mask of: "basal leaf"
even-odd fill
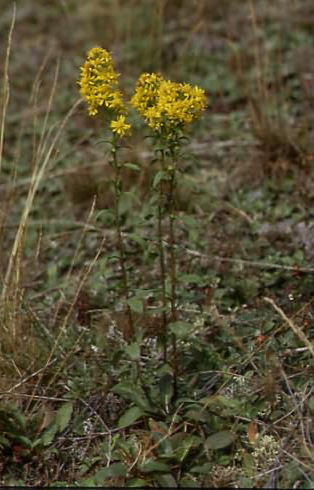
[[[170,467],[166,464],[158,461],[152,460],[148,460],[148,461],[141,465],[140,466],[140,471],[145,472],[143,473],[156,472],[168,472],[170,471]]]
[[[138,406],[134,406],[134,407],[129,408],[120,418],[118,422],[118,427],[123,428],[121,427],[126,427],[130,425],[140,418],[145,412],[140,408]]]
[[[73,402],[66,402],[60,407],[56,413],[55,418],[55,422],[58,426],[58,432],[62,432],[67,426],[71,418],[73,409]]]
[[[227,431],[220,431],[208,437],[205,442],[207,449],[212,449],[214,450],[223,448],[228,446],[234,442],[234,436],[231,432]]]
[[[125,399],[133,402],[137,405],[144,410],[149,410],[152,408],[139,387],[136,386],[132,383],[128,383],[122,382],[115,385],[112,389],[112,391],[120,395]]]

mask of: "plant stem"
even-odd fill
[[[127,273],[125,265],[125,251],[120,222],[119,206],[121,190],[121,165],[119,165],[117,158],[117,148],[113,141],[112,154],[112,161],[114,169],[114,210],[115,220],[117,235],[117,239],[119,254],[119,261],[122,274],[123,288],[123,292],[125,300],[127,301],[129,296],[129,289]],[[129,304],[126,302],[126,312],[128,320],[128,328],[124,328],[124,339],[129,340],[134,334],[134,326],[132,312]]]
[[[175,235],[175,221],[176,219],[174,201],[174,193],[176,181],[176,163],[174,157],[174,151],[171,151],[172,159],[172,163],[168,170],[170,178],[169,180],[168,209],[169,235],[170,266],[171,294],[170,293],[171,314],[171,322],[176,322],[177,318],[176,296],[177,280],[176,270]],[[177,346],[176,335],[172,333],[172,353],[173,361],[174,383],[174,395],[176,398],[177,388]]]
[[[164,362],[167,362],[167,346],[168,336],[167,319],[166,310],[167,306],[166,291],[166,276],[165,257],[163,241],[163,228],[162,224],[163,212],[163,205],[164,191],[162,181],[158,185],[159,190],[158,209],[158,220],[157,224],[158,228],[158,244],[159,252],[160,270],[161,282],[162,304],[163,309],[162,314],[163,336],[163,356]],[[164,170],[164,153],[162,150],[162,170]]]

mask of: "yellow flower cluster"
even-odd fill
[[[118,82],[119,74],[116,72],[111,54],[106,50],[99,47],[94,47],[88,52],[86,61],[81,69],[81,76],[79,82],[80,92],[88,104],[89,115],[93,116],[97,115],[102,108],[106,108],[113,112],[117,116],[117,120],[112,120],[111,125],[112,131],[120,136],[125,136],[131,130],[131,125],[127,123],[125,118],[126,108],[122,94],[118,87]]]
[[[137,83],[135,93],[131,101],[132,105],[136,108],[146,121],[151,128],[159,131],[163,130],[167,132],[191,123],[200,116],[201,112],[205,110],[207,105],[207,99],[204,90],[196,86],[192,86],[186,83],[178,83],[163,79],[159,74],[142,74]]]

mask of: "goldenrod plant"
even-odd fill
[[[176,213],[174,194],[177,182],[177,167],[179,163],[181,148],[185,138],[185,127],[201,116],[207,105],[207,98],[203,89],[186,83],[179,83],[164,79],[160,74],[152,73],[144,73],[139,78],[131,103],[138,111],[152,131],[156,157],[160,163],[160,168],[154,180],[159,195],[158,204],[158,237],[163,313],[163,321],[164,331],[163,335],[164,353],[164,360],[167,361],[168,322],[173,328],[177,319],[177,278],[175,225]],[[169,251],[170,289],[169,295],[170,305],[170,323],[167,317],[166,271],[163,222],[165,218],[168,223]],[[172,354],[174,378],[176,384],[177,371],[176,364],[176,335],[172,332]]]
[[[128,319],[128,327],[124,332],[125,338],[130,339],[134,333],[134,328],[132,312],[130,307],[127,301],[129,297],[129,288],[128,279],[125,261],[125,250],[121,228],[121,220],[119,211],[119,207],[122,190],[122,180],[121,176],[122,166],[119,162],[118,157],[118,151],[121,147],[123,139],[130,134],[131,126],[127,121],[127,107],[118,84],[119,75],[115,68],[111,53],[106,50],[99,47],[94,47],[89,51],[85,62],[81,69],[81,77],[79,81],[80,91],[81,94],[88,104],[88,111],[90,116],[102,116],[105,120],[106,116],[110,121],[109,127],[111,131],[111,138],[109,142],[111,147],[111,158],[109,162],[113,168],[114,172],[113,184],[114,188],[114,212],[117,235],[117,243],[119,254],[119,259],[122,276],[125,301],[125,306]]]

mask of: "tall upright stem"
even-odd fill
[[[161,287],[162,303],[162,314],[163,336],[163,356],[164,362],[167,362],[167,346],[168,338],[167,317],[166,310],[167,306],[166,289],[166,276],[165,257],[163,241],[163,228],[162,224],[163,214],[163,207],[164,194],[162,181],[158,185],[159,190],[158,203],[158,214],[157,218],[158,234],[159,259],[160,265]],[[164,170],[164,152],[162,152],[162,170]]]
[[[121,190],[121,167],[118,162],[117,157],[117,148],[113,143],[112,152],[112,159],[114,170],[114,210],[115,220],[117,235],[117,239],[119,254],[119,262],[122,274],[123,288],[123,292],[125,300],[127,301],[129,296],[129,289],[127,273],[125,265],[125,251],[120,222],[119,206]],[[134,328],[133,317],[131,309],[128,303],[126,303],[126,312],[128,320],[128,329],[124,329],[124,336],[126,340],[130,339],[134,334]]]
[[[177,295],[176,291],[177,287],[176,258],[175,249],[175,223],[176,217],[174,201],[174,195],[176,179],[176,163],[173,150],[171,151],[172,159],[172,163],[168,170],[170,178],[169,181],[169,186],[168,203],[169,207],[168,212],[169,234],[170,267],[171,292],[170,296],[171,312],[171,321],[176,323],[177,317],[177,307],[176,305]],[[174,378],[174,394],[176,397],[177,389],[177,377],[178,373],[177,360],[177,345],[176,336],[173,332],[172,337],[172,354]]]

